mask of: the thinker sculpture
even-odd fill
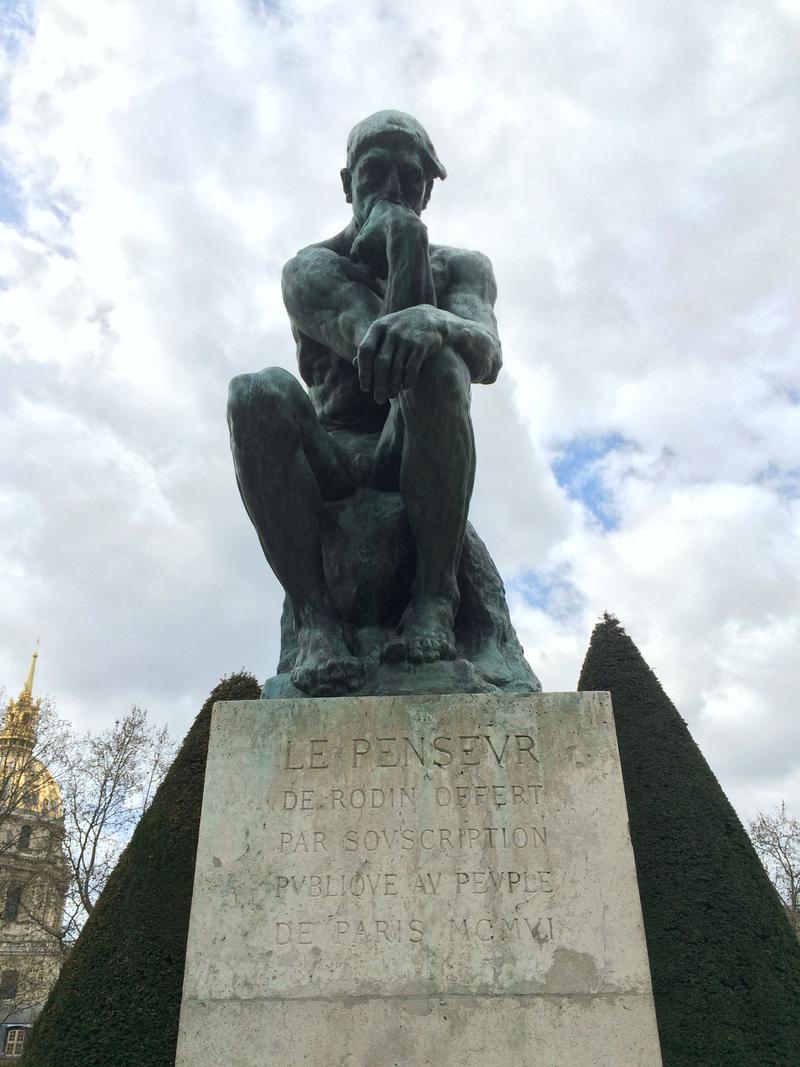
[[[535,691],[541,687],[524,658],[509,619],[502,584],[485,547],[466,520],[476,465],[470,410],[470,383],[494,383],[502,362],[493,308],[497,290],[489,260],[479,253],[430,244],[421,218],[435,179],[447,176],[428,135],[413,116],[386,110],[361,121],[350,134],[342,183],[353,217],[340,234],[301,250],[283,269],[283,294],[297,344],[299,372],[309,391],[280,367],[238,376],[231,382],[228,413],[235,469],[241,495],[267,559],[286,592],[279,673],[265,685],[264,696],[457,691]]]

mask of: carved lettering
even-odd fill
[[[456,894],[468,893],[481,894],[506,892],[512,894],[519,892],[523,894],[544,893],[553,893],[550,870],[530,871],[497,870],[491,869],[480,871],[456,871]]]
[[[362,738],[355,738],[352,743],[353,760],[352,765],[355,768],[359,766],[361,758],[370,750],[371,746],[369,740]]]
[[[531,765],[540,763],[533,734],[468,725],[463,728],[420,735],[387,729],[343,738],[323,736],[285,742],[284,770],[303,773],[303,777],[288,775],[272,795],[282,808],[286,822],[279,829],[278,853],[285,857],[285,867],[266,876],[272,902],[282,916],[273,926],[274,943],[286,952],[306,950],[345,952],[360,945],[378,951],[382,945],[462,943],[483,962],[488,954],[508,952],[503,943],[542,945],[553,939],[553,918],[524,914],[536,901],[557,900],[547,859],[548,832],[541,813],[545,785]],[[426,920],[407,917],[413,902],[425,900]],[[309,814],[329,812],[314,823],[325,829],[309,829]],[[299,906],[308,912],[301,919],[295,912]]]
[[[370,829],[350,829],[344,832],[342,840],[345,850],[352,853],[361,850],[370,853],[385,851],[412,851],[418,847],[426,852],[440,850],[445,851],[493,848],[523,848],[547,846],[547,831],[545,826],[488,827],[462,826],[457,828],[439,827],[424,827],[420,830],[392,828]]]
[[[317,924],[312,921],[302,920],[297,922],[287,921],[276,921],[275,926],[275,940],[278,945],[296,944],[301,945],[309,945],[313,943],[311,928]]]
[[[315,853],[328,851],[325,841],[326,836],[324,831],[303,831],[296,833],[283,830],[280,834],[280,852],[285,853]]]
[[[352,767],[372,770],[414,765],[444,768],[454,763],[460,766],[477,766],[485,762],[507,768],[510,757],[509,750],[513,741],[517,765],[527,763],[528,758],[538,763],[534,739],[530,734],[508,734],[494,738],[489,734],[459,734],[456,738],[443,734],[429,739],[424,737],[390,736],[352,738],[351,746]],[[305,764],[301,763],[291,769],[301,769]]]
[[[503,767],[503,759],[505,755],[510,737],[506,734],[500,753],[498,753],[493,744],[490,736],[486,735],[486,740],[491,750],[497,761],[498,766]]]
[[[420,919],[374,919],[370,920],[336,919],[333,925],[333,931],[337,942],[363,943],[387,941],[397,943],[406,940],[412,943],[420,943],[423,938],[423,925]]]
[[[350,896],[358,897],[367,896],[398,896],[398,875],[394,872],[384,872],[378,873],[358,871],[350,875],[329,873],[304,875],[290,875],[280,874],[275,876],[275,891],[277,899],[284,900],[288,895],[312,898],[320,897],[324,898]]]
[[[318,805],[320,809],[329,808],[333,810],[362,809],[396,808],[415,807],[417,802],[417,788],[413,786],[408,788],[404,787],[394,787],[382,788],[374,787],[366,789],[358,788],[348,790],[333,787],[329,795],[323,795]]]
[[[442,768],[448,766],[452,761],[452,754],[446,742],[449,742],[449,738],[438,737],[433,740],[432,745],[433,749],[440,755],[433,760],[434,765]]]
[[[302,762],[298,763],[293,762],[292,751],[292,744],[291,741],[287,743],[285,764],[284,765],[285,769],[294,770],[303,769],[304,764]]]
[[[451,941],[467,941],[486,942],[496,940],[532,941],[541,945],[554,940],[554,926],[552,917],[534,918],[514,916],[501,917],[483,916],[476,918],[449,918],[449,937]]]
[[[452,788],[443,785],[435,787],[434,798],[437,806],[466,808],[471,806],[480,807],[497,807],[525,805],[538,806],[540,793],[543,787],[541,783],[530,783],[525,785],[514,784],[472,785],[459,785]]]
[[[417,893],[436,895],[441,884],[442,874],[438,873],[434,875],[430,873],[418,873],[412,890]]]
[[[347,830],[343,837],[345,851],[352,852],[362,849],[367,852],[386,851],[411,851],[418,847],[427,852],[439,849],[446,851],[456,849],[463,850],[490,847],[514,847],[520,849],[547,845],[547,827],[520,827],[493,827],[423,828],[418,831],[407,829],[387,829]]]
[[[299,746],[300,752],[292,752],[292,741],[287,742],[284,768],[290,770],[310,769],[315,770],[326,769],[329,765],[327,761],[326,749],[329,742],[327,738],[311,739],[306,746]]]
[[[327,769],[328,763],[323,761],[326,755],[325,750],[328,743],[328,739],[312,739],[310,742],[310,760],[309,765],[310,769]]]

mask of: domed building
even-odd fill
[[[64,819],[60,787],[44,762],[46,749],[38,738],[42,700],[33,698],[33,686],[38,652],[34,652],[27,679],[18,699],[8,701],[0,730],[0,1064],[13,1062],[21,1054],[25,1038],[59,972],[62,961],[60,936],[69,874],[63,849]]]

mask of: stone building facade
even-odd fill
[[[46,765],[47,745],[39,737],[41,700],[32,697],[37,655],[35,651],[24,687],[16,700],[8,700],[0,731],[0,1064],[13,1062],[20,1056],[28,1032],[60,970],[62,959],[61,932],[65,898],[69,877],[63,848],[64,820],[60,787]]]

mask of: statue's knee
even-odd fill
[[[228,408],[229,418],[234,421],[255,412],[261,416],[266,412],[273,414],[291,403],[292,391],[299,388],[298,384],[289,372],[281,368],[268,368],[258,372],[241,374],[234,377],[229,384]]]
[[[436,404],[447,403],[462,405],[469,405],[470,385],[469,372],[463,360],[454,349],[446,346],[423,364],[415,387],[412,391],[417,397],[432,401]]]
[[[251,382],[254,376],[251,374],[238,374],[229,382],[228,397],[228,411],[229,415],[236,414],[248,404],[251,394]]]

